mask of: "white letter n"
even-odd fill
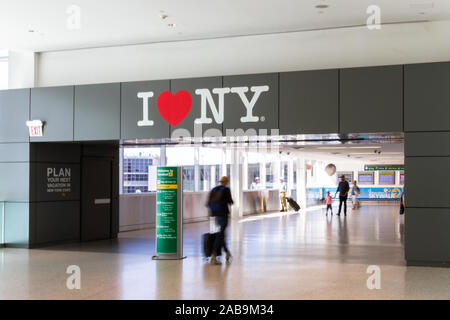
[[[136,97],[143,99],[143,120],[138,121],[137,124],[139,126],[153,126],[155,121],[149,120],[149,114],[148,107],[149,109],[148,102],[149,98],[153,97],[153,92],[149,91],[151,92],[139,92]]]
[[[218,109],[216,106],[213,99],[209,89],[197,89],[194,94],[201,95],[201,117],[194,120],[196,124],[208,124],[212,123],[212,119],[207,117],[206,114],[207,104],[209,104],[212,113],[215,121],[218,125],[219,124],[223,123],[224,119],[224,95],[230,92],[230,88],[215,88],[211,91],[215,94],[218,94]]]

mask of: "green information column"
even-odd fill
[[[156,255],[152,259],[183,259],[183,237],[182,233],[183,227],[182,202],[182,167],[158,167],[156,175],[157,183],[156,206]]]

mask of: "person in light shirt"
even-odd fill
[[[286,197],[287,187],[286,183],[285,183],[283,178],[281,178],[280,181],[280,191],[279,195],[282,209],[281,207],[280,213],[281,212],[287,212],[287,201]]]

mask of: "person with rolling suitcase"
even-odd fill
[[[204,247],[206,257],[210,250],[210,263],[213,265],[219,265],[222,263],[216,259],[219,256],[223,247],[226,255],[226,261],[230,263],[232,256],[226,244],[225,236],[225,232],[228,222],[230,212],[229,207],[233,202],[230,189],[227,186],[229,181],[228,177],[224,176],[219,181],[219,185],[213,188],[209,193],[207,205],[209,209],[211,217],[214,219],[219,228],[218,233],[209,233],[209,235],[204,235]]]

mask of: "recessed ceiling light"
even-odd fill
[[[325,4],[320,4],[322,5],[316,5],[315,8],[320,9],[325,9],[329,7],[329,6]]]
[[[166,19],[168,16],[167,14],[163,13],[159,15],[162,20]]]
[[[27,31],[30,33],[34,33],[36,31],[32,29],[31,29]]]

